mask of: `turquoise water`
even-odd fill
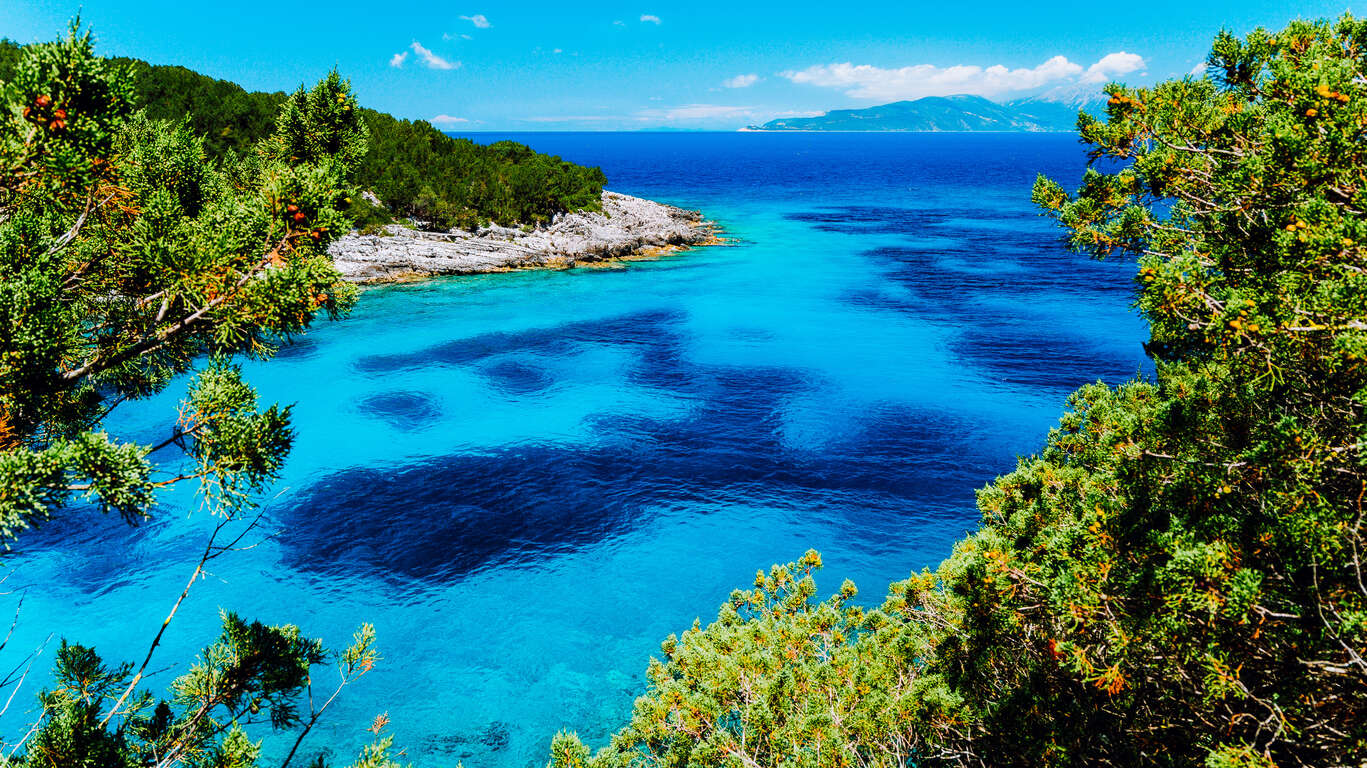
[[[446,279],[367,291],[351,319],[318,328],[270,363],[246,366],[265,399],[294,402],[298,440],[284,476],[265,504],[270,540],[217,561],[183,608],[153,666],[163,686],[214,633],[219,607],[275,622],[294,622],[338,647],[362,619],[376,624],[385,661],[342,700],[311,742],[343,758],[358,749],[372,716],[387,710],[398,743],[418,765],[519,766],[543,763],[549,736],[567,726],[597,745],[627,717],[647,660],[664,636],[710,618],[732,588],[748,584],[756,569],[816,547],[825,555],[824,587],[852,577],[875,602],[888,582],[940,561],[975,522],[972,492],[1038,446],[1070,390],[1090,380],[1121,381],[1145,370],[1142,323],[1129,310],[1132,264],[1093,262],[1063,250],[1027,201],[1037,171],[1073,181],[1084,161],[1075,139],[1062,135],[540,134],[516,138],[573,160],[602,165],[616,190],[702,209],[736,242],[626,267]],[[28,591],[14,648],[33,648],[53,629],[117,659],[138,660],[197,557],[210,521],[181,493],[138,530],[83,512],[28,539],[7,585]],[[151,443],[167,434],[180,389],[125,408],[110,428]]]

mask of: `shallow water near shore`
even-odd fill
[[[415,765],[541,766],[552,734],[568,727],[597,747],[628,717],[648,660],[665,635],[711,619],[731,589],[748,585],[756,570],[816,548],[824,554],[823,593],[850,577],[874,603],[889,582],[938,563],[976,522],[972,492],[1039,447],[1073,388],[1098,379],[1116,384],[1150,369],[1140,347],[1145,328],[1130,308],[1133,265],[1071,255],[1028,201],[1038,171],[1072,185],[1083,169],[1083,151],[1070,134],[730,134],[532,134],[509,137],[606,171],[613,190],[705,211],[734,243],[616,267],[453,278],[368,290],[350,319],[320,326],[269,363],[245,365],[265,401],[292,402],[299,436],[283,477],[264,504],[270,540],[218,560],[182,609],[152,667],[160,691],[215,634],[219,607],[274,623],[293,622],[337,648],[361,620],[376,624],[384,661],[338,703],[310,738],[342,764],[369,738],[363,728],[387,710],[395,740]],[[198,556],[211,522],[178,490],[153,521],[136,529],[81,511],[23,540],[7,587],[27,591],[10,662],[54,632],[97,647],[109,660],[139,660]],[[109,430],[150,443],[167,435],[184,387],[175,385],[163,398],[123,407]],[[33,680],[2,723],[10,736],[32,712]]]

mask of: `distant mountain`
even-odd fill
[[[914,132],[969,131],[1061,132],[1075,130],[1079,103],[1068,104],[1042,96],[999,103],[978,96],[954,95],[943,97],[927,97],[911,101],[901,101],[864,109],[833,110],[817,117],[776,119],[747,129],[758,131],[887,131]]]

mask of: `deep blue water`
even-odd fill
[[[155,685],[165,685],[213,634],[220,606],[275,622],[291,621],[339,646],[361,619],[376,623],[385,659],[323,722],[313,743],[347,757],[364,741],[371,717],[388,710],[397,742],[417,765],[520,766],[543,763],[549,736],[564,726],[598,745],[627,717],[648,659],[664,636],[711,617],[732,588],[747,585],[757,569],[817,547],[825,555],[824,589],[852,577],[875,602],[888,582],[940,561],[976,520],[972,493],[1039,446],[1071,389],[1090,381],[1120,382],[1145,370],[1142,323],[1130,311],[1132,264],[1095,262],[1066,251],[1027,200],[1036,172],[1075,182],[1084,158],[1073,136],[993,134],[535,134],[511,137],[607,171],[611,189],[703,209],[736,243],[618,268],[457,278],[367,291],[351,319],[317,329],[271,362],[246,366],[265,399],[294,402],[299,437],[284,477],[265,502],[271,540],[216,562],[211,577],[197,585],[157,657]],[[210,522],[183,492],[169,498],[155,521],[134,530],[87,513],[28,538],[8,587],[29,589],[13,650],[35,647],[52,628],[118,659],[138,660],[197,557]],[[121,410],[110,428],[149,443],[167,434],[182,387]]]

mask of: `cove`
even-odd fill
[[[1041,171],[1071,185],[1085,162],[1075,136],[1063,134],[535,134],[505,137],[605,170],[613,190],[705,211],[734,243],[621,267],[454,278],[367,290],[352,318],[318,327],[268,363],[245,365],[265,401],[293,402],[298,439],[281,480],[263,502],[272,539],[217,561],[173,623],[160,659],[187,659],[214,636],[219,607],[273,622],[291,622],[339,647],[362,619],[377,625],[384,661],[321,722],[313,742],[347,758],[366,740],[370,718],[387,710],[395,740],[417,765],[518,766],[543,764],[550,736],[563,726],[600,745],[629,712],[647,661],[665,635],[711,619],[732,588],[749,585],[755,571],[817,547],[824,555],[823,590],[852,577],[872,603],[890,581],[939,562],[976,522],[972,493],[1040,445],[1075,387],[1098,379],[1115,384],[1147,371],[1143,325],[1130,308],[1133,265],[1072,255],[1029,203],[1029,185]],[[21,542],[9,586],[58,584],[28,591],[14,648],[37,647],[41,626],[97,647],[108,660],[138,660],[197,557],[209,523],[187,494],[168,495],[154,520],[136,529],[78,510]],[[165,397],[123,407],[110,430],[149,443],[160,442],[184,387],[172,386]],[[160,688],[181,670],[170,669],[150,681]],[[32,686],[14,710],[32,709]]]

